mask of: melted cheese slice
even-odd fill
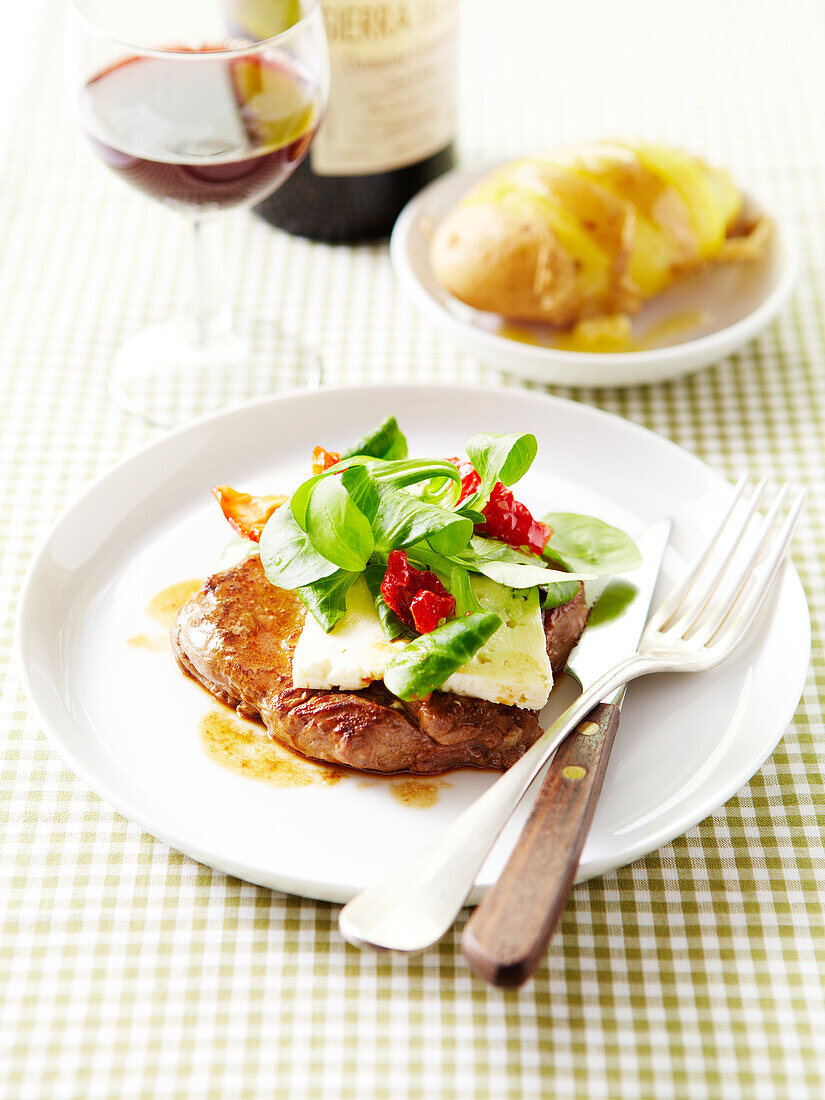
[[[543,619],[537,588],[513,590],[484,577],[473,577],[474,593],[484,610],[494,612],[502,618],[502,625],[470,661],[445,681],[442,690],[527,709],[541,709],[546,703],[553,684],[552,670],[547,653]]]
[[[323,688],[337,687],[354,691],[383,678],[387,664],[406,643],[402,640],[390,641],[386,638],[366,582],[360,577],[346,594],[347,612],[328,634],[309,611],[293,655],[293,683],[294,687]]]
[[[547,701],[553,682],[552,672],[547,654],[542,614],[537,589],[512,590],[483,577],[473,577],[474,593],[484,610],[494,611],[502,618],[502,625],[476,655],[444,683],[442,690],[526,709],[541,709]],[[328,635],[309,613],[292,658],[294,687],[358,689],[382,678],[389,660],[406,644],[404,640],[387,641],[365,582],[360,578],[347,594],[347,613]]]

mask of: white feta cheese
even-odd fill
[[[547,655],[542,613],[537,588],[515,590],[498,584],[484,577],[473,577],[473,589],[483,609],[497,613],[502,618],[502,625],[470,661],[445,681],[442,690],[528,709],[541,709],[546,703],[553,684],[552,669]]]
[[[551,666],[547,656],[542,614],[537,589],[513,590],[483,577],[474,577],[472,582],[476,596],[484,609],[496,612],[502,618],[502,626],[472,659],[446,681],[442,690],[523,708],[541,709],[547,701],[553,682]],[[382,677],[390,660],[406,643],[402,640],[386,640],[366,583],[360,578],[347,594],[347,613],[328,635],[309,612],[293,657],[293,683],[295,687],[359,689]]]
[[[389,660],[405,643],[401,640],[392,642],[386,639],[371,596],[362,577],[349,590],[346,597],[347,612],[330,633],[326,633],[311,613],[307,613],[305,623],[295,649],[293,660],[293,683],[294,687],[323,688],[338,687],[350,690],[363,688],[373,681],[382,679]]]

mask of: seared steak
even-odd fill
[[[567,603],[545,611],[544,622],[547,653],[555,674],[566,666],[570,653],[577,644],[586,626],[588,611],[585,600],[583,586],[580,584],[578,594]]]
[[[266,579],[258,555],[253,555],[237,566],[210,578],[202,589],[181,608],[171,632],[173,652],[182,669],[222,701],[248,717],[260,717],[274,740],[311,758],[378,772],[439,773],[462,765],[506,770],[541,734],[536,712],[437,691],[425,700],[402,703],[379,682],[359,691],[305,689],[292,687],[292,657],[307,610],[295,593],[274,587]],[[555,671],[563,668],[584,627],[587,613],[582,589],[569,603],[546,613],[547,650]]]

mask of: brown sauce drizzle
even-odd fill
[[[235,772],[284,788],[321,783],[330,785],[340,781],[341,772],[332,766],[313,763],[292,753],[278,745],[260,728],[235,718],[225,711],[212,710],[200,719],[200,728],[202,743],[208,755],[217,763]]]
[[[421,809],[433,807],[439,800],[441,789],[452,786],[447,780],[438,779],[407,778],[391,782],[389,789],[393,797],[398,801],[412,808]]]
[[[167,643],[166,638],[159,636],[155,636],[144,633],[138,633],[130,636],[127,640],[127,644],[133,647],[143,649],[152,652],[161,652],[167,649]]]
[[[204,583],[203,579],[191,579],[178,582],[165,588],[155,595],[146,607],[146,614],[160,625],[170,629],[177,613],[183,604],[201,588]]]
[[[272,740],[258,724],[242,720],[228,709],[213,709],[200,718],[201,743],[210,758],[227,769],[280,788],[318,784],[331,785],[337,783],[345,774],[358,775],[360,787],[386,783],[393,798],[410,808],[421,809],[433,807],[439,801],[441,790],[453,785],[443,778],[383,776],[373,773],[357,773],[350,769],[311,761],[292,752]],[[203,579],[195,578],[174,583],[157,593],[146,607],[146,614],[158,624],[169,630],[179,610],[204,584]],[[128,645],[153,652],[165,651],[168,646],[167,636],[137,633],[127,639]]]

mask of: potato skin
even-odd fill
[[[548,321],[561,326],[578,316],[581,304],[575,291],[575,261],[539,220],[493,205],[456,207],[440,224],[432,241],[430,257],[434,273],[439,282],[458,298],[477,309],[490,311],[523,321]]]
[[[497,170],[480,182],[437,226],[430,247],[430,264],[438,282],[468,306],[519,321],[549,323],[563,328],[585,319],[619,312],[634,313],[645,300],[685,274],[715,260],[741,206],[741,197],[727,176],[693,157],[659,147],[641,147],[655,165],[643,164],[632,149],[603,143],[564,160],[520,160]],[[702,248],[702,219],[716,229],[719,240]]]

